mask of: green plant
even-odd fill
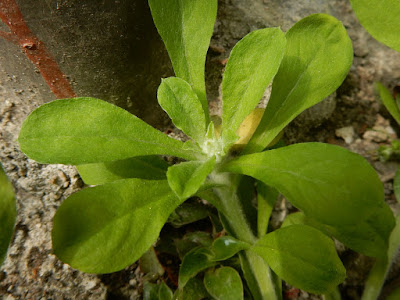
[[[375,0],[350,0],[352,6],[360,22],[371,35],[380,42],[397,51],[400,51],[400,5],[399,1],[393,0],[387,0],[383,1]],[[378,298],[380,294],[388,273],[400,249],[400,213],[396,218],[396,224],[390,236],[389,243],[386,256],[382,258],[377,258],[375,264],[370,273],[366,283],[362,298],[364,300],[374,300]],[[376,83],[376,89],[383,104],[399,125],[400,123],[400,109],[399,105],[400,97],[395,93],[392,95],[389,90],[380,83]],[[394,140],[391,146],[381,146],[378,151],[381,160],[387,160],[393,158],[398,159],[400,154],[400,141]],[[400,202],[400,168],[396,174],[394,181],[394,191],[396,199]],[[398,298],[399,288],[388,297],[394,300]]]
[[[8,248],[14,230],[14,226],[16,215],[16,211],[14,194],[13,189],[9,181],[0,164],[0,265],[2,264]]]
[[[204,73],[205,59],[216,16],[217,0],[185,1],[171,0],[165,1],[149,0],[155,24],[167,48],[177,77],[163,79],[158,90],[158,100],[175,125],[192,139],[182,142],[168,137],[122,109],[97,99],[85,98],[57,100],[39,107],[24,121],[19,138],[20,147],[29,157],[43,163],[59,163],[76,165],[85,183],[99,186],[84,189],[65,200],[55,215],[52,235],[54,252],[61,260],[82,271],[93,273],[107,273],[120,270],[139,259],[156,241],[161,229],[175,209],[187,199],[196,195],[208,201],[217,209],[221,223],[228,234],[186,252],[179,270],[179,287],[173,297],[185,300],[194,294],[221,299],[243,299],[243,295],[257,299],[281,299],[280,278],[304,290],[316,293],[330,293],[345,277],[345,269],[338,258],[331,235],[355,250],[376,257],[383,257],[394,222],[393,214],[384,202],[383,186],[373,168],[360,156],[337,146],[317,143],[305,143],[264,151],[289,122],[306,109],[324,99],[342,83],[352,63],[352,46],[344,27],[333,17],[322,14],[312,15],[298,22],[285,34],[278,28],[268,28],[255,31],[244,37],[233,49],[226,67],[222,84],[223,108],[221,129],[217,131],[210,119],[205,92]],[[279,192],[304,213],[303,221],[269,232],[267,224]],[[256,130],[246,145],[235,147],[238,129],[245,118],[253,111],[272,79],[272,93],[267,107]],[[166,285],[155,286],[148,283],[144,293],[147,298],[172,299],[172,293]],[[187,160],[169,167],[158,155],[175,156]],[[203,282],[197,275],[206,270]],[[257,194],[255,206],[252,202],[255,188]]]

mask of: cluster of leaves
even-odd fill
[[[4,259],[14,230],[14,226],[16,215],[16,211],[14,194],[12,186],[4,172],[0,163],[0,266]]]
[[[396,0],[387,0],[383,1],[377,0],[350,0],[353,8],[360,22],[373,37],[382,43],[399,52],[400,52],[400,2]],[[389,244],[386,257],[382,258],[378,258],[368,278],[363,295],[363,300],[373,300],[378,298],[390,268],[396,257],[400,248],[400,213],[396,218],[396,223],[389,240]],[[395,88],[393,96],[389,90],[380,83],[376,83],[376,88],[384,105],[399,125],[400,123],[400,97]],[[379,155],[382,160],[399,159],[400,155],[400,141],[394,140],[391,146],[381,146],[379,150]],[[400,203],[400,167],[395,176],[394,183],[394,190],[396,198]],[[400,294],[400,286],[388,297],[391,299],[398,299]]]
[[[120,270],[138,260],[156,241],[163,226],[176,208],[195,194],[212,204],[218,212],[219,220],[228,234],[189,250],[183,257],[179,272],[178,288],[174,297],[185,300],[193,289],[199,289],[216,299],[243,299],[244,294],[255,299],[281,299],[280,278],[304,290],[315,293],[330,293],[345,277],[345,270],[336,252],[332,236],[358,252],[375,257],[385,257],[390,233],[394,225],[394,216],[384,201],[383,186],[373,168],[360,156],[337,146],[317,143],[303,143],[275,149],[267,148],[290,121],[303,111],[327,97],[342,83],[352,63],[353,52],[350,40],[342,24],[333,17],[323,14],[312,15],[299,21],[285,34],[278,28],[269,28],[253,31],[238,42],[231,52],[222,81],[223,112],[220,132],[211,122],[205,93],[204,72],[205,59],[216,16],[217,0],[182,1],[176,0],[161,1],[149,0],[154,21],[170,56],[176,76],[162,80],[157,96],[160,104],[178,128],[191,138],[185,143],[168,137],[122,109],[97,99],[81,98],[57,100],[39,107],[24,122],[19,137],[20,149],[37,162],[76,165],[85,183],[98,186],[84,189],[65,200],[55,214],[52,236],[54,253],[63,261],[80,270],[91,273],[107,273]],[[258,126],[249,134],[248,143],[237,149],[234,144],[240,139],[237,133],[243,121],[254,110],[272,80],[272,93]],[[301,212],[290,216],[281,228],[269,233],[268,224],[272,209],[280,192]],[[149,285],[145,290],[149,297],[172,299],[172,291],[165,284],[156,287]],[[158,155],[176,156],[186,161],[169,167]],[[204,271],[204,279],[199,281],[198,274]],[[226,263],[236,257],[237,264]]]

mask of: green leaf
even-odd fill
[[[0,163],[0,265],[3,263],[10,241],[14,231],[14,227],[16,216],[15,198],[12,186],[2,168]]]
[[[205,273],[204,284],[208,292],[214,299],[221,300],[239,300],[243,299],[243,285],[240,276],[236,270],[230,267],[222,267]]]
[[[250,248],[250,244],[241,241],[234,238],[230,236],[224,236],[215,240],[212,245],[210,249],[213,254],[212,258],[210,259],[213,261],[220,261],[225,260],[231,257],[241,251]]]
[[[185,234],[185,236],[181,239],[175,239],[174,242],[175,245],[180,258],[182,259],[187,253],[191,251],[195,248],[199,248],[199,246],[204,247],[210,247],[213,241],[209,233],[202,231],[194,231],[196,232],[192,232]]]
[[[400,214],[396,218],[396,225],[391,234],[389,242],[389,247],[383,249],[386,253],[385,257],[376,259],[375,263],[368,276],[363,293],[362,300],[374,300],[379,298],[380,292],[385,282],[386,277],[395,261],[399,251],[400,247]],[[395,300],[400,298],[392,298]]]
[[[181,202],[170,189],[167,181],[148,181],[140,179],[125,179],[92,188],[88,188],[72,195],[64,201],[58,210],[54,218],[52,235],[54,253],[64,262],[79,270],[90,273],[108,273],[120,270],[138,260],[142,254],[146,252],[156,240],[169,215]]]
[[[163,79],[157,94],[158,100],[160,105],[167,113],[176,127],[200,144],[204,140],[206,132],[206,121],[202,105],[197,96],[188,83],[180,78],[170,77],[171,78]]]
[[[195,194],[200,187],[205,181],[207,177],[213,169],[215,165],[215,157],[211,157],[206,161],[195,161],[185,162],[169,167],[167,174],[168,181],[171,188],[178,196],[178,197],[186,199],[191,196]]]
[[[209,118],[208,106],[205,91],[205,84],[204,73],[206,56],[213,30],[217,12],[217,0],[201,0],[193,1],[171,0],[149,0],[150,7],[154,22],[165,44],[173,65],[176,76],[181,78],[190,83],[202,104],[207,123]]]
[[[143,285],[143,299],[146,300],[159,300],[158,295],[159,297],[159,290],[160,286],[156,284],[151,283],[146,281]]]
[[[165,283],[166,282],[162,282],[160,286],[159,287],[159,295],[158,300],[172,300],[173,298],[173,294],[171,290]]]
[[[168,221],[172,226],[176,227],[180,227],[197,221],[209,217],[209,210],[205,205],[198,202],[189,203],[185,202],[177,208],[169,217]]]
[[[381,207],[377,208],[375,212],[365,220],[359,221],[356,226],[352,225],[343,226],[337,225],[335,227],[322,224],[307,216],[301,212],[293,213],[286,217],[281,227],[285,227],[296,224],[302,224],[311,226],[321,231],[328,236],[333,236],[350,248],[356,251],[372,257],[385,257],[390,233],[394,225],[393,213],[392,213],[390,208],[384,203]]]
[[[387,300],[396,300],[400,299],[400,287],[398,287],[393,291],[392,291],[390,295],[385,299]]]
[[[163,275],[164,273],[164,269],[159,260],[157,256],[153,247],[151,247],[140,257],[139,262],[140,271],[151,277],[159,277]]]
[[[208,258],[213,255],[208,249],[204,248],[198,248],[193,250],[186,254],[182,261],[179,272],[179,289],[182,289],[187,284],[189,280],[195,276],[200,272],[209,268],[217,264]]]
[[[365,28],[375,39],[397,51],[400,51],[400,4],[398,0],[350,0],[350,2],[356,15],[360,22]]]
[[[135,156],[160,155],[172,155],[191,160],[197,157],[196,152],[183,148],[184,144],[171,138],[147,124],[135,116],[120,108],[104,101],[92,98],[59,99],[43,105],[31,113],[22,125],[19,137],[19,143],[22,151],[32,159],[42,163],[58,163],[75,165],[120,160]]]
[[[382,203],[379,207],[375,208],[375,212],[364,220],[360,221],[356,225],[330,226],[326,225],[325,227],[330,234],[350,248],[356,251],[372,257],[379,257],[381,258],[386,256],[386,250],[388,246],[388,241],[392,230],[395,225],[395,220],[392,211],[386,203]]]
[[[333,241],[317,230],[311,227],[304,225],[292,225],[275,231],[266,235],[262,239],[258,240],[251,250],[259,254],[278,275],[280,277],[288,283],[306,291],[318,294],[329,292],[333,289],[345,279],[346,272],[336,252]]]
[[[160,179],[166,179],[166,172],[168,168],[168,163],[158,156],[145,156],[141,157],[134,157],[122,160],[102,163],[87,164],[79,165],[77,167],[79,173],[85,184],[94,185],[98,185],[111,182],[122,179],[130,178],[153,179],[155,180]]]
[[[267,233],[270,216],[274,207],[275,203],[279,196],[279,192],[275,189],[266,185],[259,180],[257,183],[257,214],[258,212],[257,219],[257,233],[259,238],[260,238]]]
[[[284,34],[280,28],[267,28],[251,32],[236,44],[231,53],[225,69],[222,85],[223,111],[222,116],[222,136],[226,135],[230,136],[234,135],[242,122],[251,112],[259,102],[268,85],[277,72],[284,53],[286,41]]]
[[[395,196],[398,202],[400,203],[400,166],[396,172],[394,179],[393,186]]]
[[[392,116],[396,121],[399,125],[400,123],[400,111],[395,99],[393,97],[388,89],[380,83],[376,81],[375,86],[379,94],[381,100],[384,105]]]
[[[177,289],[174,295],[174,299],[179,300],[194,300],[209,299],[209,295],[207,291],[204,286],[203,281],[196,277],[190,279],[183,289]]]
[[[281,228],[287,227],[293,225],[307,225],[319,230],[325,234],[330,236],[330,234],[327,229],[326,226],[308,217],[302,212],[297,212],[289,214],[286,218],[285,217],[283,224],[282,222]]]
[[[243,153],[252,153],[261,151],[270,144],[273,140],[284,128],[287,124],[303,111],[319,102],[328,96],[338,88],[345,78],[352,64],[353,54],[351,42],[344,27],[338,20],[331,16],[323,14],[315,14],[301,20],[292,27],[286,34],[287,43],[286,52],[272,86],[272,93],[265,112],[259,126],[245,149]]]
[[[363,157],[338,146],[319,143],[302,143],[254,154],[243,156],[228,163],[224,166],[222,170],[251,176],[276,189],[281,193],[296,207],[302,210],[307,215],[322,223],[334,226],[344,226],[357,224],[372,215],[378,207],[382,207],[384,200],[383,186],[374,170]]]

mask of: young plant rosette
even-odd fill
[[[52,235],[54,252],[61,260],[82,271],[92,273],[108,273],[120,270],[138,260],[156,241],[161,229],[174,209],[190,197],[198,195],[216,207],[228,235],[215,240],[211,246],[194,249],[184,257],[179,274],[179,288],[174,296],[181,299],[187,282],[200,272],[208,269],[203,283],[211,297],[219,300],[234,293],[234,299],[243,299],[245,283],[252,299],[281,299],[280,278],[297,287],[313,293],[328,293],[345,279],[345,270],[336,252],[331,236],[358,252],[375,257],[383,257],[395,219],[384,201],[383,186],[373,168],[360,156],[340,147],[321,143],[303,143],[272,150],[265,150],[286,125],[304,110],[327,97],[342,83],[352,63],[352,45],[344,28],[338,20],[325,14],[312,15],[298,22],[285,34],[278,28],[261,29],[250,33],[237,43],[229,56],[222,83],[223,106],[221,132],[217,132],[210,120],[205,91],[204,74],[205,59],[216,16],[217,0],[185,1],[171,0],[165,1],[149,0],[153,19],[170,55],[176,76],[162,80],[158,93],[158,101],[177,127],[191,139],[185,143],[168,137],[124,110],[98,99],[82,98],[57,100],[39,107],[25,121],[20,132],[19,141],[22,151],[37,162],[76,165],[85,183],[98,186],[84,189],[65,200],[55,215]],[[272,80],[272,93],[259,125],[249,141],[240,152],[230,150],[238,139],[237,132],[243,120],[253,111]],[[280,229],[268,233],[268,222],[278,191],[302,212],[290,216]],[[245,281],[241,281],[236,269],[222,266],[225,259],[239,255]],[[187,161],[169,167],[158,155],[176,156]],[[251,200],[255,181],[257,190],[257,210],[254,218]]]

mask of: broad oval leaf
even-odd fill
[[[242,122],[251,112],[259,102],[268,85],[277,72],[284,53],[286,41],[284,34],[280,28],[266,28],[251,32],[236,44],[231,53],[225,69],[222,85],[223,111],[222,116],[222,133],[223,137],[226,135],[230,136],[234,135]]]
[[[213,254],[211,260],[216,261],[220,261],[225,260],[231,257],[241,251],[249,248],[250,244],[241,241],[234,238],[230,236],[224,236],[215,240],[212,245],[210,249]]]
[[[271,96],[260,124],[243,153],[252,153],[261,151],[268,146],[287,124],[303,111],[319,102],[328,96],[338,88],[345,78],[351,66],[353,57],[352,45],[344,27],[338,20],[331,16],[323,14],[316,14],[305,18],[298,22],[286,33],[287,42],[285,55],[282,61],[278,72],[273,82]]]
[[[181,130],[198,143],[201,144],[205,138],[206,132],[206,121],[203,108],[196,94],[188,83],[180,78],[171,77],[166,79],[163,79],[157,93],[158,101],[160,105],[167,113],[176,127]]]
[[[184,149],[184,143],[170,138],[123,109],[101,100],[92,98],[74,98],[57,100],[43,105],[32,112],[25,121],[22,126],[18,140],[22,151],[32,159],[42,163],[58,163],[75,165],[120,160],[135,156],[158,155],[172,155],[191,160],[198,156],[193,151]]]
[[[306,291],[318,294],[325,293],[330,291],[344,280],[346,275],[346,271],[337,255],[333,241],[322,233],[315,229],[306,225],[291,225],[268,234],[258,240],[251,250],[255,252],[263,258],[277,275],[290,284]]]
[[[230,267],[222,267],[217,269],[206,272],[204,279],[204,285],[209,293],[214,299],[221,300],[239,300],[243,299],[243,286],[241,278],[238,272],[234,269]]]
[[[400,2],[397,0],[350,0],[350,2],[356,15],[360,22],[371,35],[377,40],[395,50],[400,52]]]
[[[63,202],[55,215],[52,236],[54,253],[64,262],[79,270],[90,273],[110,273],[120,270],[138,260],[142,254],[146,252],[156,240],[169,215],[181,202],[170,189],[166,180],[158,181],[153,180],[149,181],[138,179],[125,179],[92,188],[88,188],[72,195]]]
[[[208,249],[204,248],[196,248],[186,254],[182,261],[179,272],[179,289],[183,289],[190,279],[197,275],[200,272],[217,264],[217,262],[211,260],[208,258],[212,255]]]
[[[397,122],[399,125],[400,123],[400,110],[395,100],[388,89],[380,83],[378,81],[376,84],[376,88],[379,94],[381,100],[384,105],[387,109],[391,115]],[[400,41],[400,36],[399,39]]]
[[[222,170],[251,176],[276,189],[281,193],[296,207],[302,210],[307,215],[322,223],[334,226],[354,225],[370,216],[380,207],[384,205],[384,199],[383,186],[374,170],[363,157],[338,146],[320,143],[302,143],[254,154],[246,155],[227,163]]]
[[[205,161],[195,161],[185,162],[169,167],[167,174],[168,181],[171,188],[179,197],[185,199],[195,194],[204,182],[213,169],[215,165],[215,156]]]
[[[171,0],[149,0],[150,7],[153,19],[159,33],[163,40],[171,59],[176,76],[181,78],[190,83],[200,100],[206,117],[207,123],[209,118],[208,105],[205,92],[205,80],[204,73],[206,56],[213,30],[217,12],[217,0],[199,0],[193,1]]]
[[[168,167],[168,163],[158,156],[145,156],[141,157],[134,157],[122,160],[114,161],[110,162],[89,164],[78,165],[77,168],[80,175],[85,184],[94,185],[98,185],[111,182],[122,179],[131,178],[151,179],[155,180],[166,179],[166,174]]]
[[[15,200],[13,189],[9,181],[0,164],[0,265],[2,264],[6,254],[14,229],[14,225],[16,217],[16,213]]]

